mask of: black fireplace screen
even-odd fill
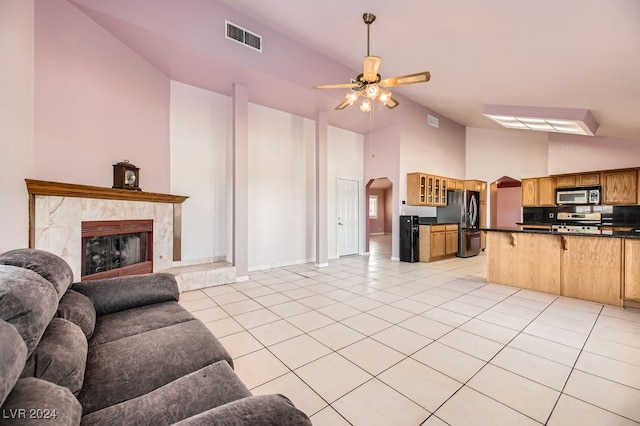
[[[84,275],[89,275],[107,271],[143,262],[147,259],[147,240],[145,232],[136,233],[113,235],[89,237],[84,238],[85,242],[85,262]]]

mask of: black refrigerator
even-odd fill
[[[476,191],[463,190],[447,191],[447,207],[437,207],[437,217],[438,223],[459,223],[458,243],[459,241],[457,257],[469,257],[478,255],[480,250],[479,211],[479,207],[480,193]]]
[[[419,262],[419,216],[400,216],[400,261],[411,262]]]

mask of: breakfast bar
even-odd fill
[[[617,306],[637,306],[640,301],[640,233],[626,232],[615,232],[594,235],[582,234],[570,234],[546,230],[507,228],[486,228],[481,230],[487,233],[487,247],[488,265],[487,280],[490,282]]]

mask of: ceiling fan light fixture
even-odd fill
[[[382,103],[386,105],[388,101],[389,101],[391,97],[391,93],[387,91],[381,90],[380,89],[379,99]]]
[[[356,92],[348,92],[345,97],[349,104],[349,105],[353,105],[353,104],[358,97],[358,93]]]
[[[363,101],[359,107],[362,112],[369,112],[371,111],[371,107],[372,105],[370,100],[368,99],[363,99]]]
[[[380,90],[379,86],[375,84],[368,84],[365,90],[365,94],[367,98],[373,99],[377,98],[378,94],[379,94]]]

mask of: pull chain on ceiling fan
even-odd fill
[[[375,21],[376,16],[370,13],[364,13],[363,18],[364,22],[367,26],[367,55],[364,59],[363,73],[358,75],[353,83],[324,85],[317,85],[312,87],[316,89],[334,89],[339,88],[352,89],[346,95],[344,101],[334,108],[337,110],[341,110],[351,105],[361,96],[364,98],[359,108],[364,112],[371,111],[373,101],[377,100],[390,109],[394,108],[399,105],[398,101],[392,97],[390,92],[383,89],[396,86],[426,82],[430,80],[430,74],[428,71],[401,76],[382,79],[378,72],[381,60],[380,56],[370,56],[370,25]]]

